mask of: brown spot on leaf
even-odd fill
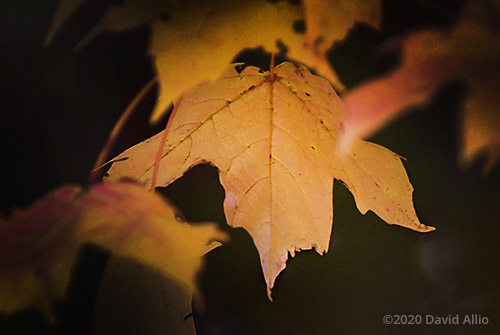
[[[304,34],[306,31],[306,24],[305,20],[296,20],[293,24],[293,28],[296,33],[300,34]]]

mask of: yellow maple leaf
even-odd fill
[[[287,48],[287,56],[314,69],[340,90],[345,88],[327,59],[326,52],[333,42],[343,39],[349,30],[356,22],[365,21],[378,27],[380,20],[380,1],[357,1],[346,4],[336,0],[322,1],[307,0],[303,2],[303,7],[291,4],[285,1],[273,3],[266,0],[250,0],[248,1],[210,1],[196,7],[191,11],[180,8],[169,21],[155,21],[153,27],[152,42],[150,51],[154,58],[160,83],[160,90],[158,103],[152,115],[152,120],[156,121],[162,116],[170,103],[181,93],[202,81],[216,79],[241,49],[261,46],[268,51],[277,50],[276,44],[279,39]],[[303,33],[294,28],[299,22],[303,22],[305,31]]]
[[[329,80],[338,90],[343,90],[344,86],[329,62],[326,53],[335,41],[343,40],[352,26],[359,22],[365,22],[379,29],[381,19],[381,0],[359,0],[346,2],[338,0],[305,0],[300,4],[293,4],[287,1],[272,2],[265,0],[234,1],[230,0],[192,0],[179,2],[159,0],[127,0],[120,6],[112,6],[80,44],[85,43],[102,31],[114,31],[134,27],[147,22],[152,22],[150,54],[153,56],[160,86],[158,102],[152,115],[152,121],[156,122],[163,116],[168,107],[181,93],[203,81],[216,79],[239,52],[246,48],[264,47],[268,52],[277,51],[277,41],[281,41],[287,48],[287,56],[295,61],[305,64]],[[81,0],[61,0],[48,36],[48,41]],[[158,19],[161,13],[168,15],[167,19]]]
[[[423,232],[434,229],[420,223],[413,208],[412,197],[413,190],[398,155],[378,145],[358,140],[350,153],[339,151],[337,144],[342,131],[341,121],[344,111],[344,105],[327,80],[313,75],[303,66],[286,62],[276,67],[272,75],[255,67],[248,67],[239,73],[239,64],[232,66],[216,81],[205,83],[185,93],[178,104],[170,121],[169,130],[158,172],[158,185],[167,185],[183,175],[192,166],[208,161],[219,169],[220,181],[226,192],[224,208],[228,224],[234,227],[244,227],[252,237],[259,252],[269,297],[277,275],[285,268],[288,253],[313,248],[321,255],[328,250],[332,224],[332,190],[334,178],[342,180],[353,194],[360,212],[373,211],[388,223],[399,225]],[[155,158],[160,142],[159,134],[119,154],[109,172],[109,180],[131,177],[147,185],[151,183]]]

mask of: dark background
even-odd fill
[[[416,108],[369,139],[405,157],[404,164],[414,188],[415,206],[422,222],[438,227],[434,233],[422,234],[386,224],[372,213],[362,216],[357,210],[352,196],[339,181],[334,184],[334,225],[329,252],[323,257],[309,250],[297,254],[277,280],[273,293],[274,303],[268,302],[257,251],[245,230],[228,228],[222,210],[224,191],[218,181],[217,170],[209,166],[197,166],[162,192],[177,204],[187,219],[193,221],[217,221],[232,237],[232,241],[207,255],[207,266],[200,279],[206,307],[203,313],[195,309],[194,316],[198,334],[401,334],[492,334],[500,332],[499,279],[500,231],[497,211],[500,185],[498,165],[487,177],[480,174],[484,157],[465,170],[457,165],[459,120],[467,90],[463,82],[446,83],[427,106]],[[0,66],[2,171],[1,206],[4,216],[12,209],[25,207],[48,191],[65,183],[86,184],[92,164],[114,123],[129,102],[153,75],[153,64],[147,53],[149,30],[146,25],[122,32],[101,34],[77,53],[71,51],[113,1],[90,0],[63,25],[49,48],[42,45],[57,4],[56,0],[0,0]],[[328,56],[348,88],[397,66],[399,53],[379,54],[377,47],[391,38],[418,28],[453,25],[463,3],[428,0],[399,1],[384,1],[384,21],[381,33],[365,25],[357,25],[346,41],[333,46]],[[51,326],[37,311],[29,310],[13,315],[0,315],[0,334],[88,334],[93,314],[93,304],[102,271],[109,253],[87,245],[76,265],[66,301],[55,303],[59,321]],[[448,315],[482,314],[490,319],[488,326],[385,326],[381,319],[386,314]],[[156,97],[153,91],[142,103],[113,150],[113,155],[162,129],[163,125],[151,129],[146,120]],[[258,49],[242,51],[235,59],[268,69],[269,55]],[[286,59],[286,54],[279,54],[278,62]]]

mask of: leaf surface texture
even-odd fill
[[[428,231],[434,229],[420,223],[413,208],[412,189],[399,156],[378,145],[358,140],[351,152],[339,152],[338,140],[342,131],[341,121],[344,111],[344,105],[327,80],[313,75],[303,66],[286,62],[274,68],[274,80],[270,79],[269,74],[254,67],[248,67],[239,72],[240,63],[229,67],[220,79],[202,84],[184,94],[176,108],[164,148],[158,175],[158,185],[167,186],[195,165],[208,161],[219,169],[221,183],[226,192],[224,208],[229,225],[246,229],[252,237],[259,252],[269,296],[277,276],[285,267],[288,253],[313,248],[321,255],[328,250],[333,218],[332,191],[334,177],[342,180],[354,195],[358,208],[363,214],[370,209],[387,222],[420,231]],[[161,133],[119,154],[109,173],[109,180],[125,177],[132,177],[147,185],[151,183],[154,159],[159,146]]]

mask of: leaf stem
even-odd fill
[[[154,191],[156,186],[157,177],[159,169],[160,162],[162,157],[163,149],[165,145],[169,130],[171,121],[174,117],[182,99],[183,95],[182,94],[174,104],[172,111],[169,116],[167,123],[162,135],[159,146],[157,151],[154,165],[152,175],[150,191]]]
[[[97,171],[106,164],[104,164],[108,156],[111,149],[115,143],[118,136],[123,129],[126,123],[135,110],[137,106],[151,90],[156,85],[157,81],[156,77],[154,77],[146,83],[146,84],[133,99],[126,108],[120,117],[115,124],[108,137],[107,141],[101,150],[94,164],[89,176],[89,181],[91,184],[98,181],[98,175]]]
[[[275,57],[275,53],[276,52],[272,51],[271,56],[270,71],[269,78],[271,82],[274,81],[274,77]]]

